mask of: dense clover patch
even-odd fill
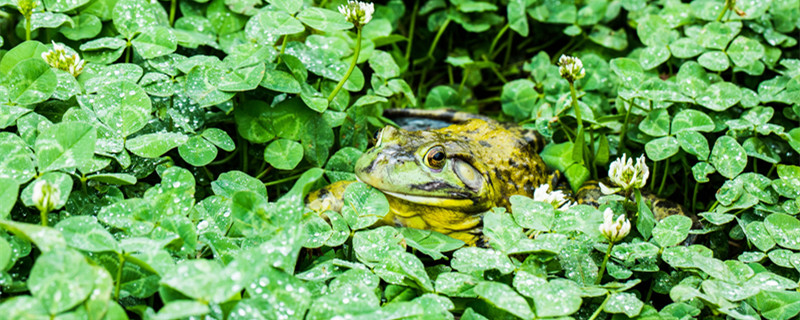
[[[686,318],[791,319],[800,315],[800,127],[800,0],[588,1],[464,0],[382,1],[371,7],[356,2],[283,0],[0,0],[0,314],[5,319],[332,319],[527,319],[569,317],[580,319],[682,319]],[[383,192],[360,182],[343,189],[342,210],[315,212],[304,206],[309,192],[338,181],[355,180],[354,164],[372,143],[375,130],[394,122],[382,115],[387,108],[418,108],[476,112],[538,131],[549,141],[540,155],[550,168],[559,170],[574,192],[587,181],[604,179],[614,158],[645,156],[649,175],[636,186],[598,199],[599,207],[584,205],[554,207],[552,203],[513,195],[508,209],[495,208],[483,214],[483,247],[463,247],[463,242],[435,232],[378,224],[392,210]],[[657,202],[664,199],[687,214],[663,217]]]

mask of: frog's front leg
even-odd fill
[[[306,206],[310,209],[317,212],[332,211],[341,212],[344,203],[343,198],[345,191],[348,186],[357,181],[339,181],[310,193],[309,194],[306,199]],[[408,224],[401,220],[396,219],[392,209],[382,220],[379,224],[402,226],[408,226]]]
[[[312,192],[306,197],[306,205],[308,208],[317,212],[332,211],[341,212],[343,204],[343,196],[347,187],[357,181],[339,181],[332,184]]]

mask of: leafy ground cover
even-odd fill
[[[301,319],[355,318],[360,319],[663,318],[790,319],[800,314],[800,165],[800,45],[800,2],[796,0],[659,1],[631,0],[388,1],[374,4],[374,14],[349,19],[337,10],[343,1],[259,0],[0,0],[0,314],[7,319]],[[623,155],[646,155],[649,174],[643,189],[683,205],[696,222],[681,215],[656,221],[647,203],[609,195],[600,208],[578,206],[563,210],[526,198],[513,198],[510,214],[495,208],[483,218],[490,248],[464,247],[453,239],[421,230],[369,226],[389,210],[384,196],[360,183],[346,193],[344,212],[310,212],[302,201],[309,191],[335,181],[353,179],[353,163],[369,145],[372,132],[386,124],[382,109],[406,107],[455,109],[484,114],[536,129],[551,140],[542,154],[549,166],[562,171],[573,186],[606,176],[611,161]],[[607,211],[629,219],[630,232],[606,238],[600,227]],[[581,59],[586,76],[564,80],[556,63],[564,53]]]

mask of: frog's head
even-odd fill
[[[417,204],[475,212],[488,210],[492,206],[496,191],[492,186],[491,177],[483,173],[490,172],[473,152],[470,139],[462,135],[453,134],[443,131],[408,131],[387,126],[378,133],[376,145],[361,156],[356,163],[355,172],[359,180],[372,186],[393,197]]]

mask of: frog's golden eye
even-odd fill
[[[444,167],[446,158],[446,155],[443,148],[440,146],[435,146],[428,150],[425,156],[425,162],[428,167],[435,169],[440,169]]]

